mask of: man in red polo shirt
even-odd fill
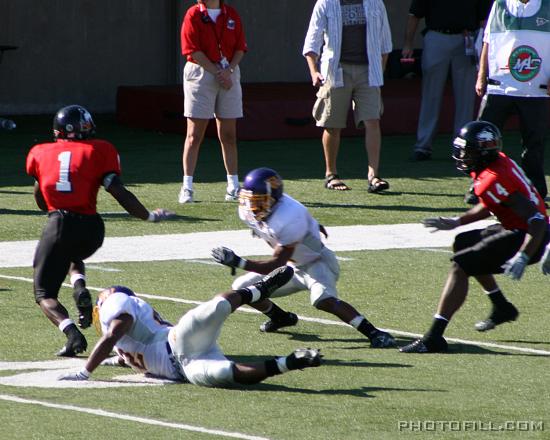
[[[184,115],[187,119],[187,131],[183,153],[183,182],[179,197],[179,203],[194,202],[193,176],[195,171],[200,146],[210,119],[215,117],[227,176],[226,201],[236,200],[239,187],[236,130],[236,119],[243,117],[239,64],[247,48],[241,20],[235,9],[220,0],[200,0],[186,12],[181,31],[181,40],[182,54],[187,58],[183,76],[184,98]]]
[[[67,344],[58,352],[58,356],[73,356],[86,350],[88,342],[70,318],[66,308],[58,301],[58,292],[68,272],[74,289],[73,295],[79,312],[79,325],[83,328],[89,327],[92,320],[92,306],[90,294],[85,284],[84,259],[88,258],[102,245],[104,237],[104,224],[96,209],[98,189],[102,185],[128,213],[137,218],[157,222],[172,216],[171,212],[161,209],[149,212],[133,194],[125,188],[120,179],[121,170],[118,153],[112,144],[103,140],[90,138],[95,134],[95,125],[89,112],[81,106],[73,105],[59,109],[54,119],[53,128],[55,142],[35,145],[27,155],[26,172],[35,178],[34,195],[38,208],[48,212],[48,218],[34,256],[34,289],[35,299],[43,312],[67,337]]]
[[[458,169],[473,177],[475,195],[479,198],[480,203],[459,217],[438,217],[424,220],[424,225],[439,230],[448,230],[494,216],[501,222],[484,228],[459,233],[455,238],[453,246],[452,266],[442,293],[431,327],[423,337],[400,349],[403,353],[425,353],[446,351],[447,347],[443,334],[454,313],[462,306],[468,293],[469,277],[474,277],[481,285],[492,304],[492,311],[488,318],[476,324],[476,331],[488,331],[505,322],[516,320],[519,311],[506,299],[495,280],[494,274],[504,273],[516,281],[521,278],[527,265],[539,261],[550,238],[547,215],[543,199],[518,165],[501,152],[502,144],[500,132],[494,124],[486,121],[474,121],[465,125],[453,143],[454,157]]]

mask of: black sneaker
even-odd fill
[[[267,275],[260,281],[252,285],[261,292],[261,299],[268,298],[274,291],[283,286],[292,278],[294,274],[294,270],[289,266],[282,266],[272,271],[272,272]]]
[[[298,349],[288,356],[286,362],[289,370],[303,369],[313,367],[317,367],[321,365],[322,356],[319,349],[314,349],[308,348],[304,349]]]
[[[431,338],[424,338],[416,340],[410,344],[400,348],[399,351],[405,353],[431,353],[444,352],[448,350],[448,345],[445,339],[442,337],[437,339]]]
[[[483,332],[494,329],[498,325],[507,322],[515,321],[519,315],[519,311],[517,309],[512,303],[508,303],[506,307],[498,308],[493,307],[492,311],[488,318],[475,324],[475,329],[478,331]]]
[[[260,332],[274,332],[284,327],[293,326],[297,324],[298,320],[297,315],[291,312],[287,312],[282,318],[274,319],[269,320],[260,325]]]
[[[85,288],[73,291],[73,295],[79,314],[79,327],[84,329],[90,327],[92,320],[92,313],[93,309],[92,304],[92,299],[89,291]]]
[[[414,151],[411,157],[411,161],[426,161],[431,160],[431,154],[430,152],[420,151]]]
[[[68,340],[66,344],[62,349],[58,351],[56,355],[62,357],[74,357],[78,354],[86,351],[87,347],[87,342],[84,336],[79,331],[78,334],[71,335]]]
[[[389,333],[380,330],[376,330],[373,334],[369,336],[370,341],[371,345],[371,348],[384,348],[395,347],[396,343],[394,337]]]

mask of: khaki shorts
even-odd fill
[[[187,62],[184,68],[183,79],[184,101],[184,116],[193,118],[204,119],[210,119],[214,118],[229,119],[241,118],[243,116],[242,97],[242,91],[240,81],[240,71],[238,65],[232,75],[233,85],[231,89],[226,90],[221,87],[215,77],[197,64],[191,62]]]
[[[346,128],[347,116],[351,101],[354,114],[355,125],[359,128],[363,126],[363,121],[380,119],[383,109],[380,87],[371,87],[368,83],[368,65],[341,64],[343,72],[344,87],[331,88],[327,85],[320,88],[317,94],[317,98],[312,113],[317,126],[327,128]]]

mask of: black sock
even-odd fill
[[[271,319],[276,321],[279,320],[284,319],[288,313],[272,302],[269,311],[263,313]]]
[[[505,307],[508,303],[507,299],[506,298],[503,294],[501,290],[500,289],[498,290],[487,294],[487,295],[490,300],[495,308],[501,308]]]
[[[79,279],[77,280],[76,280],[73,287],[75,291],[81,290],[85,288],[86,286],[85,280],[83,279]]]
[[[265,362],[266,373],[269,378],[270,377],[277,375],[282,374],[278,367],[277,360],[275,359],[271,359],[266,361]]]
[[[74,322],[63,329],[63,331],[69,339],[72,337],[76,336],[81,334]]]
[[[369,338],[375,333],[379,330],[371,324],[366,318],[364,318],[358,327],[357,330]]]
[[[235,292],[241,296],[243,305],[244,304],[250,304],[253,298],[252,292],[247,288],[242,288],[235,291]]]
[[[434,338],[441,338],[449,322],[448,320],[438,318],[434,318],[434,319],[430,328],[426,333],[423,337],[427,339]]]

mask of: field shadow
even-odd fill
[[[536,353],[518,352],[508,351],[504,348],[500,348],[499,351],[484,347],[470,344],[448,341],[448,348],[447,352],[432,354],[427,355],[436,355],[441,356],[457,354],[476,355],[486,355],[509,356],[538,357],[550,357],[546,354]],[[406,341],[406,344],[414,341],[417,338],[412,338],[408,339],[403,337],[403,341]],[[505,342],[518,342],[533,343],[529,341],[502,341]],[[549,342],[540,342],[545,344]],[[399,344],[399,348],[403,346]]]
[[[385,211],[383,212],[392,211],[423,212],[429,211],[432,212],[451,212],[451,213],[464,210],[464,206],[448,207],[436,207],[432,208],[427,206],[421,206],[401,205],[397,206],[393,205],[372,205],[344,204],[339,204],[320,202],[302,202],[303,205],[310,208],[357,209],[364,209],[380,211]]]
[[[45,216],[48,215],[44,212],[40,210],[36,209],[37,210],[18,209],[0,208],[0,215],[16,215],[37,216]]]
[[[325,389],[315,390],[303,388],[292,388],[284,385],[265,383],[261,383],[246,388],[245,391],[268,391],[289,392],[313,395],[344,396],[367,398],[373,398],[377,397],[372,393],[381,392],[435,392],[444,393],[448,392],[447,390],[420,388],[407,388],[366,386],[358,388]]]
[[[196,222],[220,222],[223,220],[219,218],[212,218],[200,217],[188,216],[177,214],[169,219],[164,219],[163,222],[173,222],[177,221]],[[111,220],[122,219],[127,219],[132,217],[131,215],[125,212],[115,213],[100,213],[101,217],[106,220],[113,219]]]

